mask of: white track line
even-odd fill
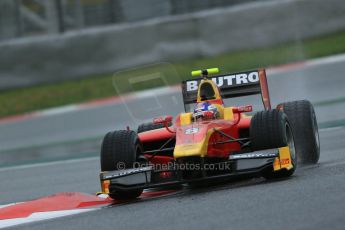
[[[335,63],[341,62],[345,61],[345,54],[337,54],[339,55],[334,55],[320,58],[312,59],[308,61],[306,61],[306,65],[309,66],[321,65]]]
[[[12,203],[4,205],[0,205],[0,209],[3,208],[7,207],[18,204],[19,204],[24,202],[15,202],[17,203]]]
[[[13,170],[24,169],[32,168],[49,166],[53,165],[64,164],[71,164],[75,163],[92,161],[99,160],[99,157],[89,157],[85,158],[75,159],[66,160],[54,161],[52,162],[36,163],[24,165],[12,166],[0,168],[0,172]]]
[[[74,111],[78,109],[78,106],[76,105],[66,105],[68,106],[63,106],[50,109],[44,110],[40,112],[39,111],[39,116],[49,116],[53,115],[62,114],[69,112]]]
[[[336,127],[331,127],[327,128],[319,129],[320,132],[324,132],[327,131],[325,132],[334,131],[344,130],[345,128],[345,126],[338,126]]]
[[[345,54],[337,54],[339,55],[335,55],[308,60],[294,63],[290,63],[274,67],[267,68],[266,70],[268,75],[273,75],[277,74],[291,71],[301,69],[312,67],[316,66],[329,64],[343,62],[345,61]]]

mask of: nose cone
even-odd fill
[[[191,125],[178,127],[176,131],[176,145],[174,151],[174,158],[177,158],[191,156],[198,156],[203,157],[207,154],[208,142],[210,136],[213,130],[208,129],[208,124],[197,123]]]

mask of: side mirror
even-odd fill
[[[162,124],[166,126],[168,126],[171,121],[172,121],[173,117],[169,115],[170,116],[165,116],[154,118],[153,121],[154,124]]]
[[[158,117],[153,119],[153,124],[157,125],[158,124],[163,124],[168,132],[173,133],[175,133],[175,130],[169,128],[169,124],[170,124],[173,118],[173,117],[169,115],[170,116],[166,116]]]
[[[236,113],[251,112],[252,112],[252,105],[244,105],[246,106],[241,106],[233,108],[233,112]]]

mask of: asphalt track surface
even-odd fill
[[[345,221],[344,217],[345,191],[345,156],[344,152],[345,144],[343,140],[345,133],[345,127],[321,130],[322,153],[320,164],[316,166],[300,167],[297,172],[292,178],[285,180],[268,182],[260,178],[235,182],[205,189],[193,190],[184,189],[181,194],[155,199],[106,208],[82,214],[18,226],[14,229],[99,229],[201,229],[273,229],[291,227],[295,229],[344,229]],[[6,203],[20,200],[24,200],[61,191],[75,191],[94,192],[98,186],[97,176],[99,159],[90,159],[81,161],[5,171],[1,172],[2,190],[2,202]]]
[[[287,180],[269,181],[259,178],[243,180],[203,189],[193,190],[185,188],[178,194],[162,198],[139,201],[72,216],[17,226],[18,229],[160,229],[275,229],[279,228],[308,229],[345,229],[345,182],[345,126],[332,127],[320,130],[321,150],[320,164],[313,166],[301,166],[293,177]],[[59,192],[72,191],[91,193],[99,190],[98,174],[99,170],[99,158],[93,157],[31,165],[27,164],[20,166],[0,169],[1,193],[0,204],[24,201]],[[42,144],[66,139],[77,136],[85,138],[92,136],[100,136],[110,129],[120,127],[130,115],[123,105],[108,105],[95,108],[9,124],[1,125],[0,138],[3,150],[14,148],[16,142],[12,139],[23,140],[22,147],[35,144]],[[290,70],[268,76],[273,104],[284,101],[306,98],[315,103],[319,123],[336,122],[345,119],[345,104],[342,100],[345,96],[344,86],[345,82],[345,66],[343,62],[337,62]],[[131,113],[133,119],[130,123],[134,124],[144,117],[136,116],[135,111]],[[160,103],[161,109],[178,107],[179,105]],[[175,101],[170,95],[159,99]],[[138,105],[145,103],[142,100],[129,102]]]

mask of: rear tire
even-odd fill
[[[149,123],[144,123],[138,126],[137,133],[140,133],[153,130],[163,128],[166,126],[163,124],[155,124],[152,122],[147,122]],[[168,126],[171,126],[172,124],[172,122],[169,122]]]
[[[309,101],[305,100],[297,101],[283,103],[277,106],[282,109],[287,116],[291,125],[293,133],[295,139],[296,151],[300,160],[304,164],[315,164],[318,162],[320,155],[320,143],[319,138],[318,127],[315,113],[314,109],[312,105]]]
[[[142,152],[142,149],[140,141],[137,135],[134,131],[121,130],[107,133],[104,138],[102,144],[100,158],[101,167],[101,171],[112,171],[127,168],[133,168],[134,164]],[[130,191],[110,191],[109,196],[114,199],[133,199],[141,195],[143,189],[137,189]],[[121,167],[119,167],[121,163]]]
[[[258,150],[277,148],[289,146],[291,157],[293,167],[289,170],[283,169],[278,171],[274,171],[273,167],[266,170],[262,173],[262,176],[267,179],[280,178],[290,177],[295,172],[297,165],[297,159],[294,142],[293,134],[286,115],[282,111],[276,110],[270,110],[268,111],[262,111],[255,114],[252,119],[250,127],[251,145],[253,151]]]

